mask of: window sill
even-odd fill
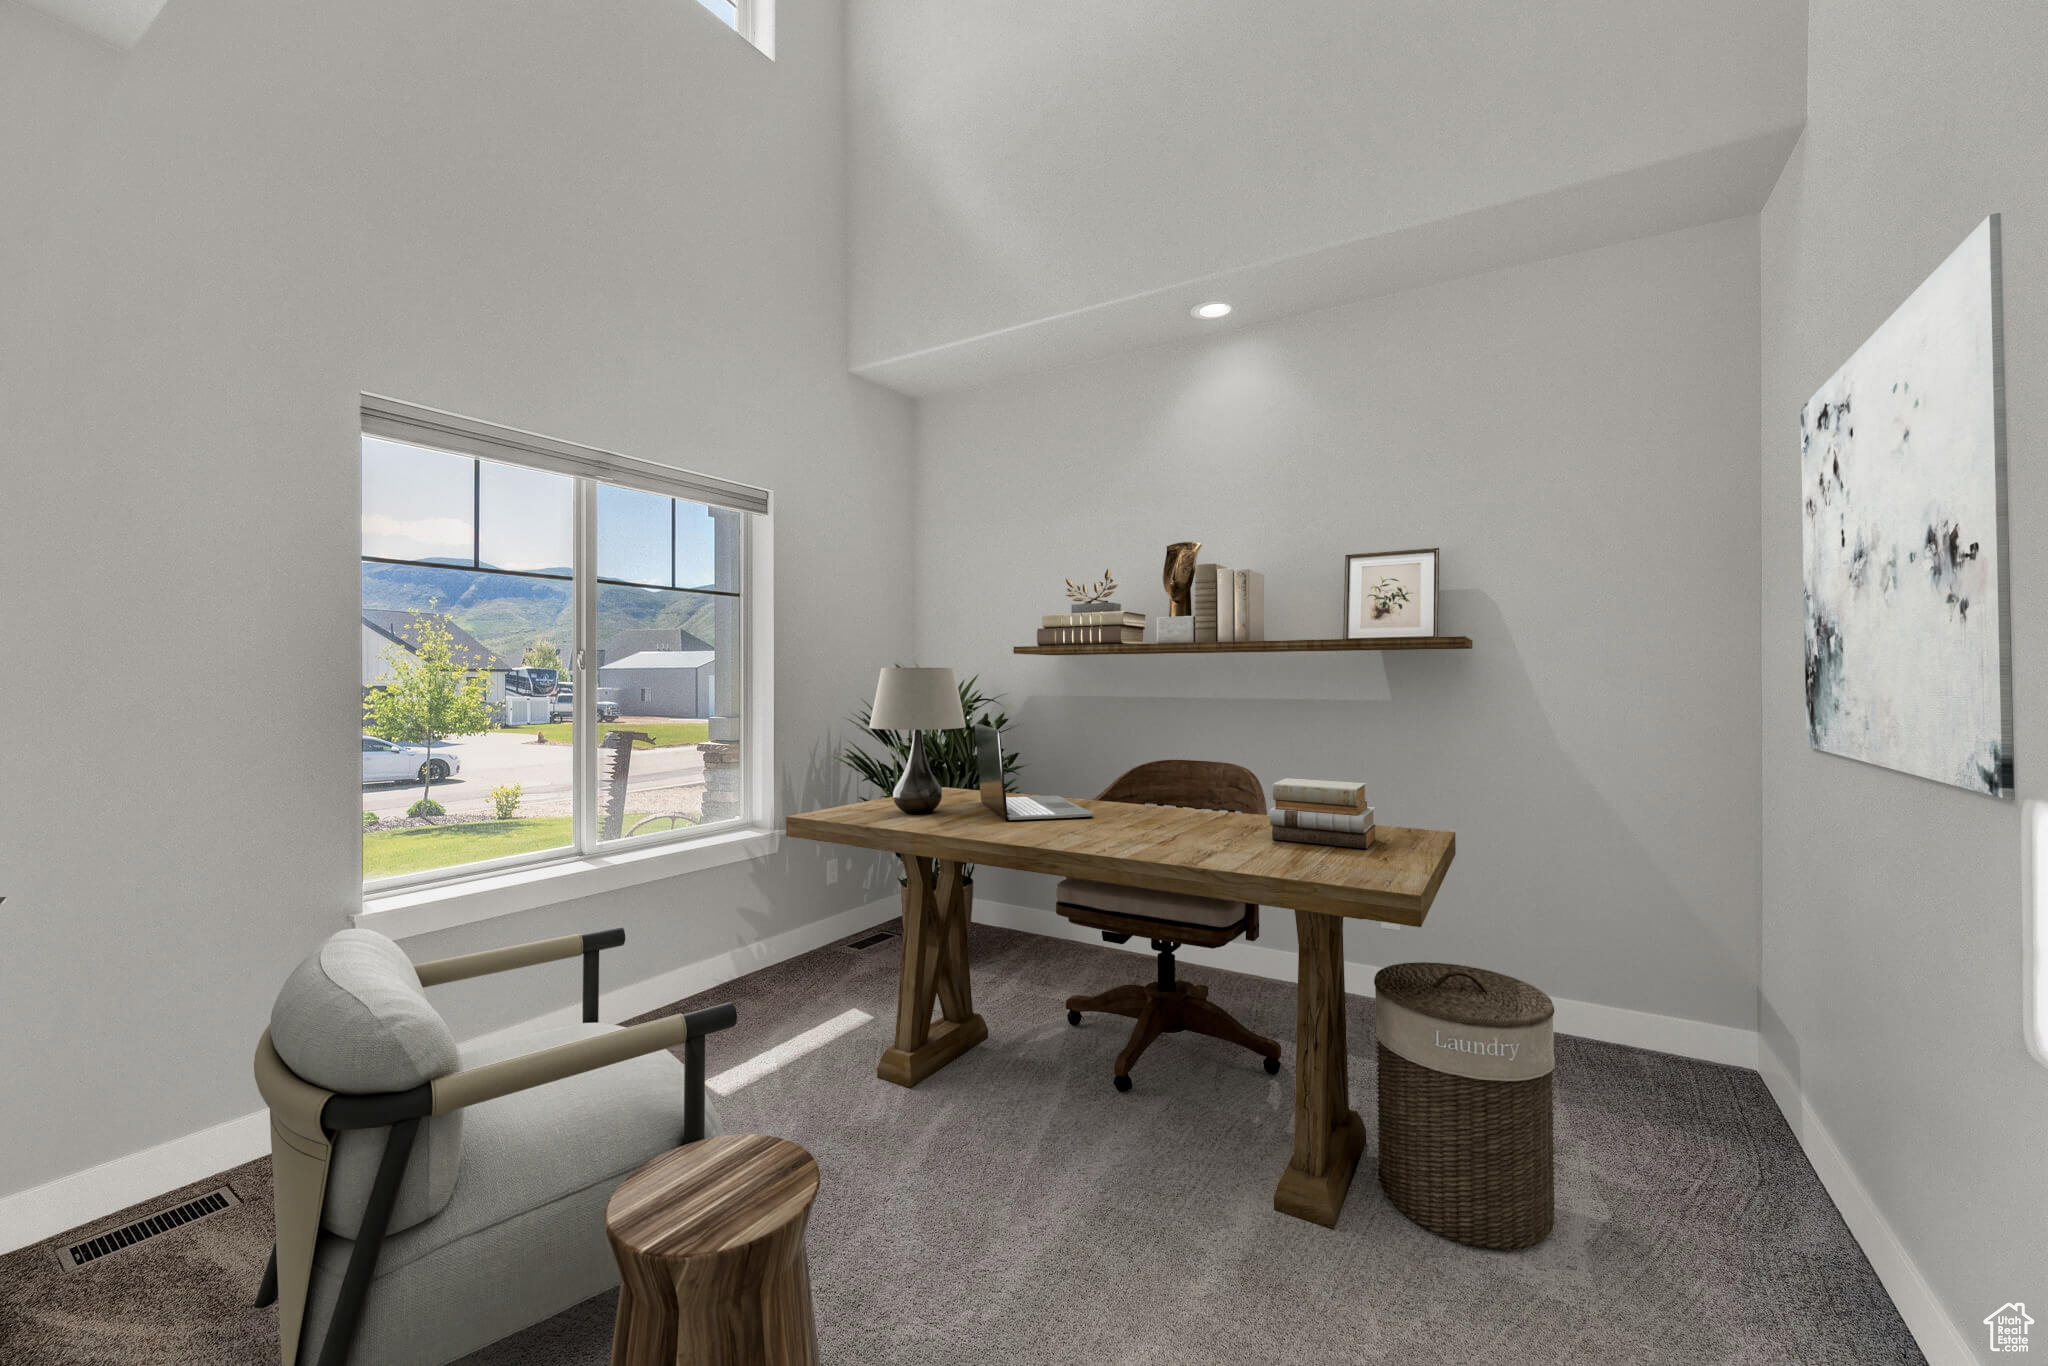
[[[361,911],[352,917],[352,925],[400,939],[773,854],[779,847],[780,833],[759,828],[744,828],[696,839],[613,854],[571,859],[421,888],[409,888],[364,897]]]

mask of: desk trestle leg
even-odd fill
[[[884,1051],[876,1072],[880,1078],[910,1088],[988,1036],[985,1021],[973,1011],[967,942],[970,896],[961,862],[903,855],[906,875],[898,1010],[894,1045]],[[932,1019],[935,1003],[941,1018]]]
[[[1293,1157],[1275,1189],[1274,1206],[1277,1211],[1329,1227],[1335,1227],[1366,1140],[1365,1122],[1349,1105],[1342,916],[1296,911],[1299,947],[1296,1079]]]

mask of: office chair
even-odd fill
[[[1255,905],[1069,878],[1056,888],[1056,911],[1071,922],[1100,930],[1106,942],[1121,943],[1138,934],[1147,937],[1159,960],[1155,983],[1124,986],[1093,996],[1073,996],[1067,1002],[1069,1023],[1078,1026],[1084,1013],[1106,1013],[1135,1019],[1129,1042],[1115,1061],[1114,1085],[1121,1093],[1131,1090],[1130,1071],[1144,1051],[1163,1033],[1191,1031],[1234,1043],[1262,1055],[1267,1073],[1279,1072],[1279,1043],[1249,1031],[1225,1010],[1207,1000],[1208,986],[1178,981],[1174,954],[1184,945],[1217,948],[1239,937],[1257,939],[1259,908]],[[1264,814],[1267,808],[1263,786],[1251,771],[1230,763],[1167,759],[1141,765],[1120,776],[1098,795],[1102,800]]]

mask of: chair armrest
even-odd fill
[[[597,1022],[599,999],[599,951],[620,946],[626,941],[622,927],[604,931],[565,936],[423,963],[415,965],[415,971],[422,988],[580,955],[583,959],[582,1011],[584,1022]]]
[[[415,970],[422,988],[542,963],[569,958],[624,944],[624,933],[622,928],[579,935],[569,935],[416,964]]]
[[[667,1017],[514,1058],[460,1071],[431,1081],[432,1114],[437,1115],[664,1049],[682,1046],[734,1024],[737,1009],[725,1003],[678,1016]],[[701,1044],[691,1052],[701,1053]]]

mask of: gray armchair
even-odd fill
[[[282,1364],[436,1366],[555,1314],[619,1281],[603,1224],[606,1203],[623,1176],[670,1148],[717,1131],[704,1099],[704,1037],[735,1022],[734,1007],[723,1005],[625,1028],[596,1024],[598,952],[624,942],[623,930],[560,938],[413,966],[397,944],[369,930],[338,932],[297,967],[281,991],[256,1056],[256,1080],[271,1112],[277,1241],[257,1303],[278,1302]],[[584,959],[584,1023],[539,1030],[501,1046],[461,1049],[424,994],[426,986],[579,955]]]

